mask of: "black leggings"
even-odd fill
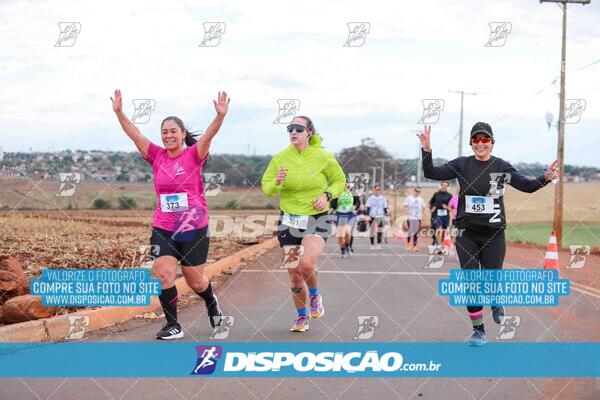
[[[491,234],[479,234],[463,230],[458,236],[456,240],[456,248],[460,263],[462,269],[502,269],[506,251],[506,246],[504,229]],[[483,306],[467,306],[468,311],[474,326],[483,326],[481,313]]]
[[[375,239],[375,234],[374,230],[376,225],[378,226],[377,239],[377,243],[381,245],[383,233],[383,228],[384,226],[382,217],[373,217],[371,221],[370,228],[370,241],[371,245],[374,245]]]

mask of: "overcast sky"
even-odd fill
[[[360,143],[361,137],[372,137],[398,158],[416,157],[418,145],[414,132],[423,113],[422,99],[444,99],[444,109],[432,130],[432,144],[435,157],[453,158],[457,156],[460,97],[448,89],[461,89],[478,95],[465,97],[465,133],[477,121],[490,122],[498,139],[493,153],[513,162],[551,162],[556,154],[556,128],[548,130],[544,116],[549,109],[558,118],[561,29],[561,9],[555,4],[521,0],[484,2],[442,0],[405,2],[391,1],[306,1],[302,2],[220,1],[69,1],[1,1],[0,6],[0,110],[2,117],[0,144],[6,151],[81,149],[135,150],[117,123],[109,99],[115,88],[122,88],[127,115],[134,115],[133,99],[154,99],[157,105],[148,122],[137,126],[153,141],[160,142],[159,122],[168,115],[177,115],[193,130],[204,130],[215,115],[212,100],[220,89],[226,89],[232,99],[226,122],[213,144],[212,153],[241,153],[274,154],[289,143],[284,124],[272,124],[278,114],[278,99],[299,99],[299,114],[311,115],[327,149],[334,152]],[[594,0],[590,6],[573,5],[568,7],[567,97],[587,102],[579,122],[566,125],[566,164],[600,166],[600,158],[594,150],[600,143],[600,78],[600,54],[600,3]],[[348,22],[367,22],[369,29],[362,46],[343,47],[349,36]],[[205,22],[225,22],[225,31],[217,46],[202,46]],[[77,22],[82,27],[72,46],[55,46],[60,37],[59,22]],[[508,22],[512,28],[505,41],[494,39],[489,47],[491,22]],[[465,153],[471,153],[465,137]]]

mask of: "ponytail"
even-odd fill
[[[194,145],[197,141],[196,137],[199,135],[195,134],[194,134],[186,130],[186,135],[184,139],[186,146],[190,147]]]

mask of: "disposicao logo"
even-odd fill
[[[191,374],[194,375],[206,375],[211,374],[215,371],[217,364],[217,360],[221,358],[222,354],[222,346],[197,346],[195,347],[198,357],[196,366]]]
[[[405,363],[402,355],[397,352],[380,352],[375,350],[346,352],[335,352],[331,351],[317,352],[306,351],[297,353],[281,351],[249,352],[223,351],[221,346],[195,346],[198,355],[197,364],[191,375],[202,375],[213,374],[217,368],[217,362],[221,362],[222,366],[218,369],[218,374],[237,376],[241,373],[275,373],[293,374],[346,373],[351,374],[355,373],[362,374],[417,371],[424,371],[439,372],[441,364],[431,361],[427,363]]]

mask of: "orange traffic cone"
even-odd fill
[[[451,255],[451,250],[452,244],[450,236],[450,232],[447,228],[444,232],[443,246],[445,255]]]
[[[545,256],[544,263],[544,269],[552,269],[556,270],[560,272],[558,256],[557,242],[556,238],[556,234],[554,230],[553,230],[549,238],[547,249]]]
[[[407,233],[404,229],[404,228],[403,224],[399,224],[397,231],[396,230],[393,237],[396,241],[397,240],[405,241],[407,237]]]

